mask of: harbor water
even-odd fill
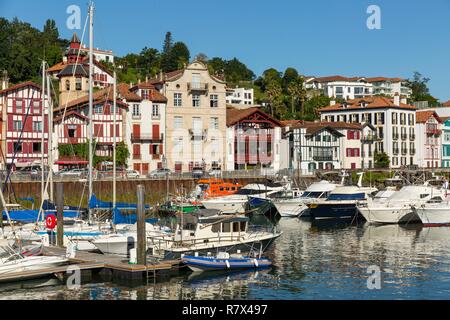
[[[306,219],[284,218],[274,223],[283,233],[265,254],[273,260],[273,268],[258,271],[205,273],[197,275],[187,271],[173,277],[155,280],[149,279],[148,283],[131,287],[111,282],[96,282],[82,283],[80,288],[71,290],[56,280],[39,280],[14,284],[0,285],[0,299],[65,299],[88,300],[117,299],[177,300],[184,299],[377,299],[450,299],[450,227],[424,228],[420,225],[399,226],[395,225],[373,226],[366,223],[353,224],[328,221],[317,223]],[[251,217],[253,222],[258,224],[269,223],[264,216]]]

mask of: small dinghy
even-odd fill
[[[231,255],[225,252],[221,252],[216,256],[199,256],[183,255],[181,259],[183,263],[187,265],[191,270],[195,272],[211,270],[229,270],[246,269],[265,268],[270,267],[272,263],[270,259],[264,258],[256,258],[247,256],[235,255]]]

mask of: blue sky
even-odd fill
[[[166,31],[171,31],[175,40],[185,41],[191,51],[191,57],[202,51],[209,57],[238,58],[245,63],[258,75],[271,66],[283,72],[290,65],[303,74],[321,76],[325,75],[411,77],[415,70],[432,79],[430,85],[431,93],[443,101],[450,100],[450,0],[415,1],[399,0],[317,0],[313,1],[295,0],[232,0],[222,1],[202,0],[140,1],[136,0],[118,1],[97,0],[95,16],[95,46],[104,49],[110,49],[120,56],[130,52],[139,52],[144,46],[161,48]],[[61,36],[69,38],[73,31],[66,28],[66,8],[73,3],[82,8],[82,25],[86,16],[87,0],[0,0],[0,15],[9,19],[16,17],[41,29],[47,18],[55,19],[59,28]],[[381,8],[381,30],[370,30],[366,27],[367,7],[373,3]]]

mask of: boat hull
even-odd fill
[[[222,211],[225,215],[226,214],[245,213],[248,201],[249,200],[226,200],[222,201],[214,199],[202,202],[203,206],[207,209],[214,209]]]
[[[416,211],[424,227],[450,226],[450,212],[449,208],[417,208]]]
[[[272,263],[269,259],[255,258],[246,257],[244,258],[237,258],[221,259],[213,257],[206,257],[186,256],[182,256],[182,262],[188,266],[192,271],[197,272],[217,270],[226,270],[249,269],[266,268],[270,267]]]
[[[420,222],[420,218],[411,208],[403,207],[359,207],[358,210],[362,216],[366,219],[366,221],[372,224],[399,224],[416,222]]]
[[[355,219],[358,215],[358,211],[355,202],[324,202],[322,203],[312,203],[308,205],[311,218],[316,219]]]
[[[273,203],[281,217],[297,217],[304,211],[309,208],[302,202],[286,201],[275,201]]]
[[[268,199],[259,197],[255,197],[249,196],[248,199],[248,203],[251,208],[257,208],[264,205],[268,204],[271,201]]]

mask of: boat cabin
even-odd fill
[[[221,179],[202,179],[198,181],[198,185],[200,188],[203,195],[203,198],[208,199],[206,198],[211,198],[230,195],[235,194],[243,186],[238,183],[234,183],[226,182]]]

